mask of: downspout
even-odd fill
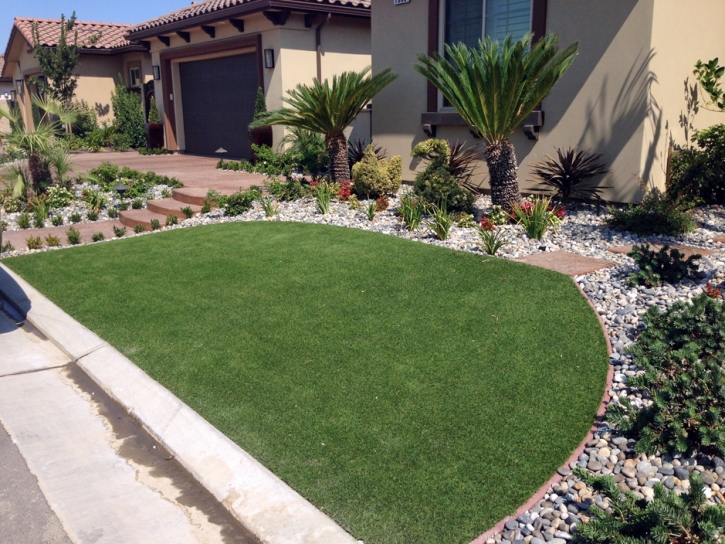
[[[328,13],[326,19],[320,24],[316,28],[316,45],[317,67],[317,78],[318,82],[321,82],[321,63],[322,59],[321,40],[321,31],[323,26],[330,22],[332,15],[331,13]]]

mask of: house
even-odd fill
[[[10,106],[10,101],[13,88],[12,79],[8,77],[0,77],[0,107],[7,110]],[[5,117],[0,120],[0,133],[4,133],[9,132],[10,128],[9,122]],[[0,54],[0,76],[2,73],[4,62],[4,56]]]
[[[556,152],[554,148],[571,146],[603,153],[611,171],[600,183],[611,187],[602,196],[611,201],[630,202],[641,198],[638,178],[660,187],[664,185],[671,146],[687,144],[693,131],[722,121],[722,115],[694,107],[693,98],[698,93],[692,71],[697,59],[725,58],[725,35],[722,31],[725,3],[706,0],[621,0],[591,0],[575,2],[567,0],[378,0],[372,7],[372,55],[373,73],[390,66],[401,76],[373,100],[373,137],[391,154],[404,156],[404,179],[412,180],[422,165],[409,157],[414,144],[430,136],[476,142],[458,114],[444,104],[439,92],[412,68],[418,55],[442,51],[444,44],[462,41],[472,47],[485,34],[501,39],[511,32],[516,38],[531,30],[535,38],[549,31],[559,35],[562,46],[579,41],[579,57],[536,111],[512,137],[519,163],[520,184],[523,192],[532,187],[529,173],[531,165]],[[478,180],[485,180],[485,163],[481,163]]]
[[[146,43],[130,43],[124,36],[130,29],[130,25],[76,21],[72,31],[77,32],[80,49],[79,64],[75,73],[79,76],[75,99],[86,102],[97,111],[99,122],[114,120],[110,102],[111,94],[121,75],[126,86],[140,93],[144,92],[144,84],[152,80],[151,58]],[[40,66],[34,55],[33,25],[37,25],[42,46],[53,47],[57,45],[61,34],[61,20],[15,18],[11,33],[4,56],[4,66],[0,66],[0,78],[10,80],[12,84],[10,91],[21,110],[26,126],[33,126],[31,95],[37,92],[37,86],[33,80],[41,76]]]
[[[300,83],[310,84],[314,78],[328,78],[347,70],[359,70],[371,64],[370,23],[370,0],[206,0],[133,27],[126,37],[133,42],[147,41],[150,45],[154,74],[157,102],[165,128],[166,147],[173,151],[212,156],[219,147],[228,151],[228,157],[250,158],[250,141],[247,128],[252,119],[258,86],[263,88],[269,110],[284,106],[280,97]],[[352,137],[370,137],[370,112],[364,111],[352,128]],[[274,146],[284,137],[285,127],[273,127]]]

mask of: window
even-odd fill
[[[141,86],[141,82],[140,67],[133,67],[129,69],[129,84],[131,88],[136,88]]]
[[[446,0],[445,11],[445,43],[452,44],[462,42],[470,47],[476,46],[483,36],[488,36],[501,41],[509,34],[513,34],[513,39],[518,40],[531,29],[532,0]]]

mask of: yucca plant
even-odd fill
[[[353,165],[363,160],[365,151],[368,146],[372,146],[373,151],[377,159],[379,160],[387,158],[386,150],[379,146],[371,138],[359,139],[348,141],[348,162],[351,169]]]
[[[266,217],[272,217],[277,215],[279,206],[276,202],[272,197],[265,197],[259,200],[265,213]]]
[[[543,184],[549,187],[555,199],[565,204],[572,198],[577,198],[585,200],[592,200],[599,199],[602,190],[611,187],[604,187],[591,184],[591,179],[609,172],[604,162],[600,162],[602,154],[593,154],[589,151],[570,148],[565,151],[556,147],[557,159],[547,155],[545,160],[532,166],[531,174]]]
[[[273,111],[260,113],[250,126],[254,128],[272,125],[283,125],[302,128],[314,132],[324,134],[331,170],[332,181],[340,183],[351,179],[348,155],[347,140],[343,132],[370,100],[397,77],[388,67],[371,77],[367,77],[371,67],[367,67],[359,72],[350,71],[334,76],[331,83],[327,78],[322,82],[316,79],[309,85],[299,84],[293,89],[287,91],[288,96],[282,98],[289,106]]]
[[[532,45],[532,35],[528,34],[517,42],[510,35],[501,43],[488,37],[480,41],[478,47],[470,48],[464,44],[446,45],[446,56],[436,53],[431,56],[421,55],[415,69],[430,81],[459,113],[477,136],[486,142],[485,158],[489,172],[493,204],[500,205],[509,212],[520,199],[516,156],[514,148],[508,138],[547,95],[573,61],[578,51],[578,44],[574,43],[559,52],[557,35],[548,34]]]

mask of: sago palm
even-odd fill
[[[493,203],[510,210],[520,198],[515,150],[508,138],[549,92],[573,61],[578,51],[578,44],[574,43],[559,52],[557,36],[549,33],[532,46],[532,37],[529,33],[517,42],[509,34],[502,44],[489,38],[482,39],[477,47],[470,48],[464,44],[446,45],[446,57],[436,53],[432,56],[421,55],[415,69],[429,80],[458,112],[477,136],[486,142],[485,159],[488,166]]]
[[[289,106],[273,111],[261,113],[253,123],[252,128],[273,125],[282,125],[301,128],[323,134],[331,167],[332,181],[342,182],[350,179],[350,169],[348,159],[347,141],[343,131],[373,97],[398,76],[388,68],[369,78],[370,66],[359,72],[350,71],[334,76],[331,83],[326,79],[322,82],[315,79],[311,85],[298,84],[295,88],[287,92],[288,96],[282,98]]]

